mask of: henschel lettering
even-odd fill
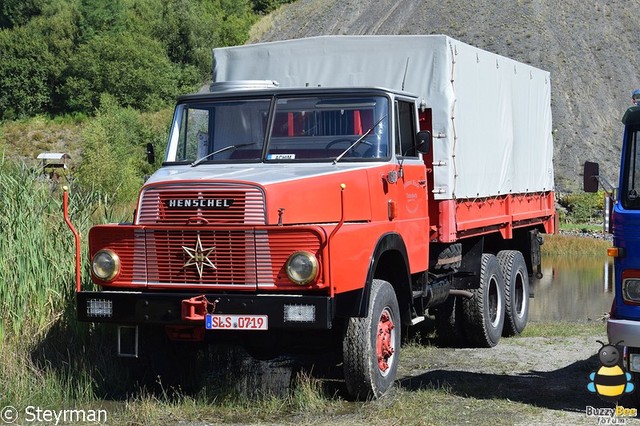
[[[233,199],[219,199],[212,198],[208,199],[171,199],[165,200],[166,207],[170,209],[187,209],[191,208],[210,209],[225,209],[229,208],[233,205],[234,201]]]

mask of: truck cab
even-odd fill
[[[640,175],[640,107],[634,106],[628,109],[623,116],[624,132],[619,186],[609,219],[613,236],[613,248],[608,251],[614,257],[615,273],[615,294],[607,326],[609,342],[625,346],[625,359],[627,370],[637,376],[640,372]],[[590,171],[585,174],[585,178],[595,181],[593,177],[598,172]],[[594,187],[584,188],[592,191],[598,187]]]
[[[143,238],[147,253],[153,244],[153,255],[162,259],[152,262],[120,256],[120,270],[92,274],[97,283],[109,288],[208,290],[250,292],[303,291],[330,298],[363,286],[369,270],[368,255],[363,261],[354,248],[362,244],[372,252],[382,235],[394,232],[406,245],[406,269],[425,270],[428,257],[428,233],[419,231],[427,229],[426,168],[419,151],[429,148],[428,133],[417,133],[418,119],[415,98],[381,89],[315,90],[288,90],[268,89],[227,92],[214,90],[208,94],[183,96],[178,100],[163,167],[150,177],[141,191],[133,223],[130,238]],[[111,244],[112,224],[91,229],[90,252],[92,258]],[[331,300],[311,322],[320,328],[331,328],[331,320],[325,313],[347,309]],[[205,241],[205,229],[224,228],[225,240],[215,238]],[[293,261],[287,252],[306,252],[309,258]],[[282,253],[274,253],[275,235],[281,238]],[[284,318],[271,319],[273,325],[287,322]]]

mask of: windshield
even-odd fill
[[[640,142],[640,129],[630,130],[627,131],[627,135],[624,170],[623,171],[623,184],[620,196],[624,208],[629,209],[640,209],[640,147],[638,146]]]
[[[348,98],[324,97],[301,97],[277,98],[270,140],[266,156],[266,161],[321,160],[333,160],[344,153],[343,160],[387,158],[389,154],[387,108],[387,99],[382,97]]]
[[[205,159],[209,161],[236,159],[256,160],[260,159],[262,149],[264,141],[271,99],[256,99],[237,101],[212,101],[190,104],[179,104],[176,110],[170,138],[170,148],[167,154],[167,162],[195,162]]]
[[[210,100],[179,104],[174,115],[166,161],[186,163],[196,166],[201,163],[216,162],[257,161],[280,162],[307,161],[352,161],[375,160],[389,157],[388,126],[388,99],[382,96],[340,97],[327,95],[308,97],[295,96],[244,100]],[[265,150],[265,140],[269,142]]]

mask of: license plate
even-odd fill
[[[268,330],[268,316],[264,315],[248,315],[226,314],[207,314],[205,318],[205,328],[212,330]]]

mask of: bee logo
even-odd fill
[[[599,351],[599,360],[602,365],[597,372],[592,372],[589,376],[590,382],[587,386],[588,390],[593,393],[597,393],[600,398],[605,401],[615,403],[625,393],[632,393],[635,387],[631,380],[631,374],[624,371],[621,367],[621,357],[617,346],[620,342],[616,345],[606,344],[600,341],[596,341],[602,345]]]

